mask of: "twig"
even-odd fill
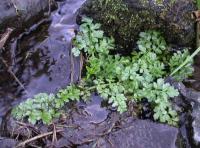
[[[105,132],[101,134],[97,134],[96,136],[103,136],[107,135],[111,133],[115,126],[116,122],[115,122],[113,123],[112,123],[111,127],[106,131]]]
[[[12,76],[15,80],[20,86],[20,87],[24,89],[25,93],[28,94],[28,93],[24,86],[16,76],[14,73],[13,71],[12,73],[12,71],[9,67],[6,62],[3,58],[0,58],[0,59],[3,63],[7,69],[7,70]]]
[[[16,123],[22,126],[25,126],[31,128],[33,131],[34,132],[37,134],[39,134],[41,132],[33,126],[34,125],[24,123],[22,122],[16,121]]]
[[[15,29],[11,28],[7,28],[5,33],[1,36],[0,41],[0,48],[1,50],[4,46],[10,35],[13,31]]]
[[[73,55],[71,50],[70,56],[71,66],[71,82],[70,80],[71,84],[72,84],[74,80],[74,60]]]
[[[80,126],[76,126],[70,125],[72,126],[68,125],[70,126],[64,125],[57,125],[58,129],[59,127],[62,128],[78,128]]]
[[[51,8],[52,0],[49,0],[48,4],[49,2],[49,4],[48,8],[49,6],[48,15],[49,17],[51,13]]]
[[[114,147],[113,143],[111,142],[109,138],[107,140],[110,144],[112,148]]]
[[[41,138],[51,135],[55,132],[54,131],[50,132],[49,132],[41,134],[32,138],[20,143],[16,146],[16,148],[21,147],[23,147],[27,144]],[[61,132],[64,130],[58,130],[56,132]]]
[[[196,48],[200,47],[200,10],[196,10],[198,11],[194,11],[193,13],[196,20]],[[196,1],[198,2],[198,9],[200,9],[200,1]]]
[[[53,133],[52,142],[54,146],[55,142],[57,142],[57,135],[56,134],[57,130],[55,124],[53,124]]]

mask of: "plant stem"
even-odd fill
[[[186,59],[183,63],[170,74],[170,76],[172,76],[176,73],[182,68],[191,60],[195,57],[193,56],[196,56],[200,51],[200,47],[198,48],[194,51],[192,55],[187,58]]]

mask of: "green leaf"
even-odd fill
[[[41,118],[44,123],[46,124],[50,124],[52,120],[52,115],[48,112],[42,112]]]

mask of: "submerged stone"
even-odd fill
[[[152,29],[160,30],[164,35],[168,42],[174,44],[181,46],[191,46],[194,44],[195,38],[194,20],[191,17],[192,12],[196,9],[194,4],[192,0],[164,0],[166,1],[139,0],[88,0],[79,12],[78,22],[80,22],[80,16],[87,15],[85,16],[91,17],[97,22],[101,23],[105,32],[110,36],[113,36],[116,40],[118,44],[124,48],[130,48],[138,38],[138,34],[142,31]]]

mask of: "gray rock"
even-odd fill
[[[177,88],[183,97],[185,98],[186,102],[190,103],[192,108],[191,117],[192,115],[192,121],[190,127],[192,128],[187,130],[191,130],[193,130],[191,131],[193,132],[189,131],[189,133],[192,133],[192,141],[191,140],[192,144],[193,144],[197,146],[200,146],[200,92],[196,91],[195,91],[192,89],[187,88],[181,83],[173,82],[172,85],[176,87],[174,88]]]
[[[200,143],[200,104],[197,105],[196,103],[193,107],[193,113],[192,111],[193,120],[192,124],[193,130],[193,138],[196,145],[199,145]]]
[[[157,2],[152,0],[111,0],[107,1],[103,0],[88,0],[85,4],[80,10],[79,16],[85,15],[94,18],[95,21],[103,24],[104,31],[110,36],[114,36],[118,44],[124,48],[132,48],[133,43],[138,37],[139,32],[146,30],[151,29],[161,30],[166,38],[168,42],[181,46],[190,46],[194,44],[195,38],[195,34],[194,25],[195,21],[191,17],[192,11],[196,10],[195,6],[192,0],[166,0]],[[80,16],[78,20],[80,23]]]
[[[176,128],[165,125],[155,123],[145,120],[137,120],[133,122],[132,125],[126,128],[120,130],[111,134],[110,138],[110,142],[112,143],[115,148],[163,148],[173,148],[177,147],[175,145],[177,139],[178,133],[178,129]]]
[[[130,119],[129,121],[130,122],[123,125],[120,130],[113,132],[108,136],[105,137],[107,138],[98,138],[96,145],[97,147],[106,148],[112,148],[110,147],[117,148],[176,148],[176,142],[178,135],[178,129],[176,128],[165,125],[155,123],[145,120],[140,120],[136,119],[135,121]],[[78,148],[88,148],[93,146],[96,144],[92,144],[88,145],[82,145]]]

